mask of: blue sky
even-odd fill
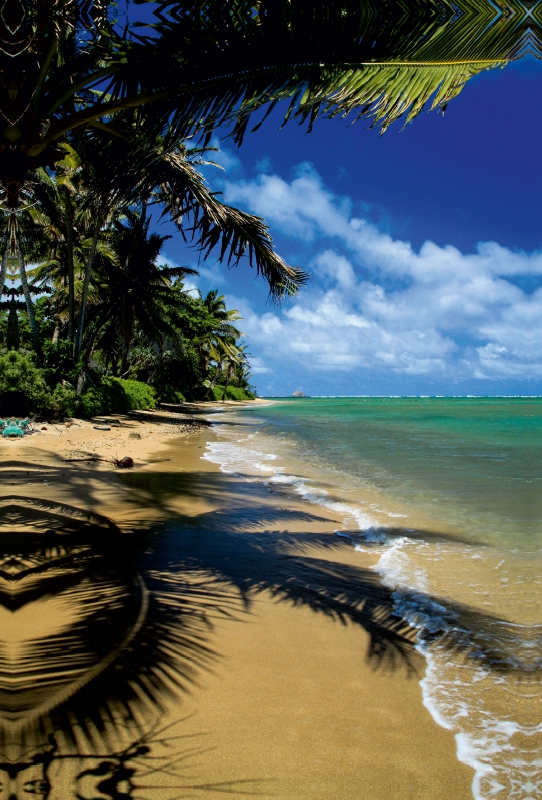
[[[195,283],[204,292],[217,287],[242,314],[253,360],[254,383],[261,395],[288,395],[297,389],[313,394],[542,394],[542,365],[540,341],[542,322],[542,164],[539,156],[542,127],[542,63],[527,60],[476,77],[449,106],[445,116],[424,113],[403,131],[397,123],[382,137],[364,121],[351,126],[343,121],[320,121],[309,136],[292,122],[280,131],[278,113],[236,151],[228,140],[220,142],[224,172],[207,172],[214,188],[222,190],[229,203],[267,218],[278,250],[287,261],[308,268],[314,278],[301,294],[278,309],[268,304],[265,284],[245,264],[231,271],[208,259]],[[195,257],[176,233],[164,248],[170,262],[194,266]]]

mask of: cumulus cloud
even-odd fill
[[[491,241],[479,244],[475,253],[464,254],[452,246],[441,247],[428,240],[417,253],[408,242],[393,238],[365,219],[354,216],[352,200],[332,194],[311,167],[304,164],[290,182],[276,175],[259,175],[256,180],[225,181],[226,200],[265,217],[283,242],[298,241],[309,251],[308,264],[314,277],[308,289],[289,305],[277,311],[257,313],[246,300],[236,299],[246,319],[243,327],[250,339],[252,351],[259,355],[258,369],[271,368],[278,363],[310,371],[350,371],[366,368],[397,374],[445,377],[461,381],[468,379],[540,379],[542,375],[542,287],[528,295],[521,286],[521,278],[542,276],[542,253],[515,252]]]

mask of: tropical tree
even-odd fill
[[[85,253],[80,292],[77,328],[74,336],[74,323],[68,324],[68,339],[75,342],[74,355],[77,361],[82,351],[88,295],[97,252],[118,219],[144,204],[159,208],[161,214],[171,218],[188,241],[206,257],[215,252],[219,260],[234,266],[244,256],[268,282],[271,295],[276,298],[295,293],[308,277],[303,270],[286,264],[274,250],[268,227],[262,219],[224,204],[208,187],[198,168],[211,163],[205,158],[206,148],[188,148],[182,144],[169,147],[163,137],[149,143],[139,142],[134,120],[130,119],[124,123],[124,134],[112,140],[102,134],[79,136],[76,149],[63,144],[67,156],[53,174],[38,169],[27,199],[32,200],[28,214],[35,225],[34,255],[48,242],[49,261],[57,263],[68,287],[68,319],[72,321],[75,311],[76,260]]]
[[[81,180],[82,165],[80,157],[69,144],[63,143],[60,147],[64,153],[64,158],[58,161],[54,173],[41,168],[35,172],[32,190],[32,203],[28,209],[28,215],[32,224],[26,226],[26,236],[25,249],[29,258],[34,261],[49,262],[51,267],[55,265],[58,271],[57,279],[60,278],[67,290],[66,306],[67,316],[67,338],[73,345],[75,333],[75,266],[77,255],[86,226],[82,218],[81,195],[83,188]]]
[[[25,302],[25,309],[28,317],[34,349],[39,360],[42,355],[41,341],[35,316],[32,295],[35,287],[29,283],[20,229],[18,222],[12,214],[4,229],[0,234],[0,240],[3,252],[2,266],[0,272],[0,281],[1,287],[0,296],[5,293],[6,280],[14,281],[17,277],[21,280],[19,289],[10,289],[8,293],[23,294]]]
[[[148,213],[169,217],[200,254],[235,266],[244,256],[267,281],[274,300],[296,293],[308,277],[304,271],[285,263],[275,251],[266,221],[227,205],[211,191],[201,175],[212,133],[221,128],[239,145],[251,125],[255,131],[279,102],[286,101],[284,122],[295,119],[311,128],[318,116],[366,117],[383,130],[397,118],[409,121],[425,108],[443,109],[473,75],[522,55],[526,48],[540,55],[542,7],[513,2],[513,14],[488,0],[344,0],[324,4],[321,0],[189,0],[127,3],[123,19],[114,0],[5,0],[0,17],[0,113],[0,206],[6,214],[0,273],[2,291],[7,277],[19,276],[36,353],[41,353],[41,330],[32,299],[36,281],[53,289],[49,307],[70,344],[75,361],[107,352],[115,370],[128,371],[142,365],[189,362],[200,382],[240,380],[247,367],[234,319],[221,320],[220,298],[189,298],[182,288],[183,268],[175,274],[157,266],[161,237],[150,233]],[[131,248],[131,237],[144,243],[139,253]]]
[[[232,264],[244,255],[268,281],[274,298],[296,292],[308,276],[284,263],[274,251],[265,221],[225,205],[208,189],[198,170],[198,148],[187,149],[187,139],[199,135],[206,143],[215,129],[229,125],[234,141],[240,144],[255,113],[257,128],[279,101],[290,100],[284,121],[295,118],[311,127],[317,117],[353,114],[370,117],[384,129],[399,116],[409,121],[427,106],[443,109],[473,74],[521,54],[540,21],[540,10],[519,8],[504,17],[490,0],[426,0],[378,2],[370,0],[323,4],[316,0],[238,0],[138,3],[139,15],[120,22],[117,2],[103,0],[45,0],[35,5],[29,0],[5,0],[0,21],[0,108],[6,123],[0,130],[0,181],[4,206],[12,215],[22,203],[45,208],[62,241],[62,263],[66,273],[68,332],[77,359],[81,353],[90,280],[102,233],[124,209],[138,203],[158,202],[205,256],[218,247],[219,258]],[[93,220],[76,325],[74,241],[77,187],[73,179],[76,172],[85,172],[85,212]],[[55,183],[51,188],[35,177],[41,172]],[[57,220],[49,207],[56,192]]]
[[[49,294],[40,298],[35,307],[34,323],[28,314],[19,319],[19,335],[9,338],[37,351],[35,332],[43,343],[45,374],[53,389],[56,382],[68,380],[67,397],[71,404],[69,392],[76,388],[78,394],[98,389],[109,377],[142,380],[154,386],[160,398],[176,401],[184,396],[203,399],[216,384],[249,389],[240,365],[246,360],[237,325],[239,313],[226,308],[224,297],[212,290],[206,297],[186,291],[182,280],[196,271],[189,268],[164,264],[160,252],[167,237],[154,232],[148,210],[143,204],[139,210],[128,209],[122,218],[116,218],[101,235],[90,285],[82,364],[75,365],[69,341],[57,340],[59,313],[62,309],[61,331],[64,336],[68,327],[67,316],[66,274],[59,259],[49,258],[51,242],[43,248],[46,260],[33,268],[26,279],[28,293],[46,284]],[[18,233],[18,242],[35,246],[34,257],[39,255],[38,245],[43,221],[27,215]],[[87,236],[74,249],[76,301],[80,298],[86,251],[91,247]],[[19,277],[18,265],[9,256],[6,261],[6,277],[13,281]],[[82,406],[86,413],[95,413],[100,406],[93,402]],[[15,320],[10,301],[10,325]]]
[[[163,243],[170,237],[148,231],[152,220],[144,207],[138,212],[127,210],[125,219],[114,221],[111,243],[115,256],[114,261],[102,260],[96,276],[96,300],[91,322],[87,346],[91,346],[93,337],[99,336],[102,348],[115,363],[115,367],[122,375],[128,368],[129,358],[136,331],[148,341],[159,343],[166,334],[170,334],[173,330],[166,311],[174,309],[180,298],[172,285],[172,279],[196,274],[195,270],[184,267],[172,267],[158,264]],[[116,358],[116,354],[121,354],[120,363]]]
[[[78,145],[88,169],[86,180],[90,201],[96,208],[96,231],[108,209],[127,208],[140,202],[160,206],[162,216],[168,215],[204,258],[218,247],[218,259],[234,266],[245,254],[258,273],[264,275],[273,296],[279,298],[296,292],[307,278],[307,274],[298,268],[287,265],[275,252],[268,227],[262,219],[224,204],[216,194],[211,192],[199,169],[203,166],[214,163],[205,157],[210,148],[196,148],[177,143],[171,129],[148,140],[139,132],[137,115],[117,115],[117,129],[123,133],[112,139],[101,131],[79,139]]]
[[[388,3],[354,0],[323,3],[319,0],[185,0],[138,3],[139,20],[129,6],[128,23],[117,15],[118,4],[108,0],[47,0],[34,4],[27,0],[5,0],[0,33],[0,68],[4,77],[0,89],[0,107],[5,123],[0,133],[0,177],[8,208],[16,208],[24,195],[30,174],[39,166],[52,165],[64,157],[59,144],[79,131],[91,128],[115,137],[118,112],[136,109],[140,136],[151,142],[167,131],[177,144],[196,133],[209,137],[214,129],[232,123],[234,139],[241,142],[253,113],[271,109],[280,100],[291,100],[286,119],[296,117],[311,124],[319,116],[351,113],[373,117],[385,126],[393,118],[416,115],[432,97],[432,107],[444,107],[474,73],[520,55],[527,39],[538,49],[540,10],[515,3],[513,14],[503,15],[499,6],[487,0],[392,0]]]

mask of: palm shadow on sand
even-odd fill
[[[200,781],[183,783],[183,767],[206,751],[200,744],[189,745],[160,727],[160,717],[185,694],[196,690],[201,675],[212,668],[221,657],[212,644],[215,619],[228,617],[241,624],[251,618],[253,600],[264,591],[290,608],[305,607],[341,624],[359,626],[367,635],[367,651],[359,654],[376,669],[405,670],[414,677],[416,632],[394,613],[393,596],[373,571],[340,561],[339,554],[352,546],[346,539],[319,531],[328,518],[280,502],[237,478],[215,473],[133,472],[121,476],[133,503],[145,508],[144,520],[128,535],[104,523],[97,539],[87,525],[74,524],[81,510],[36,499],[27,520],[29,533],[26,578],[39,575],[50,597],[77,598],[83,611],[66,627],[34,645],[34,651],[13,677],[25,691],[25,706],[38,705],[47,677],[45,666],[53,659],[52,686],[64,665],[83,673],[89,664],[89,677],[44,712],[35,715],[15,734],[21,741],[19,765],[28,766],[39,750],[41,760],[81,759],[85,753],[114,755],[117,778],[134,769],[138,775],[175,775],[180,797],[186,789],[203,794],[209,790],[241,795],[262,793],[265,781],[242,781],[219,787]],[[76,493],[83,486],[82,500],[88,509],[100,491],[100,481],[110,481],[109,473],[97,471],[91,463],[76,479],[60,461],[46,466],[46,480],[63,480]],[[70,545],[64,558],[38,563],[30,551],[40,547],[44,532],[63,525]],[[172,500],[178,494],[201,499],[214,510],[188,517],[175,514]],[[36,463],[12,462],[7,466],[15,484],[36,467]],[[493,620],[471,609],[454,609],[481,628]],[[131,797],[132,790],[122,793],[106,770],[112,799]],[[6,723],[0,736],[2,747],[8,752],[14,733]],[[151,755],[167,739],[173,749],[171,759]],[[3,712],[6,720],[13,711],[13,697],[3,692]],[[169,522],[148,528],[149,508]],[[6,506],[13,520],[20,497],[14,496]],[[40,597],[40,589],[32,583],[26,588],[32,601]],[[461,638],[450,638],[450,649],[462,648]],[[438,532],[417,531],[418,537],[441,537]],[[0,658],[0,673],[10,673]],[[17,597],[18,608],[24,601],[24,592]],[[1,601],[9,609],[11,600]]]

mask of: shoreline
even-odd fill
[[[273,399],[261,398],[258,397],[251,400],[237,401],[228,400],[218,401],[192,402],[186,401],[180,404],[164,403],[160,403],[157,410],[163,410],[167,412],[178,413],[190,413],[202,414],[208,412],[212,413],[221,410],[225,407],[229,410],[239,410],[256,406],[263,406],[272,405],[282,398]]]
[[[216,464],[202,458],[206,443],[214,438],[212,427],[196,419],[178,436],[187,416],[158,411],[121,417],[121,427],[99,432],[92,423],[77,421],[70,429],[44,431],[19,441],[1,441],[1,496],[42,497],[109,517],[124,533],[155,528],[157,547],[177,548],[182,563],[190,564],[190,582],[201,579],[217,587],[210,615],[209,645],[217,655],[212,670],[201,669],[190,692],[171,700],[164,723],[171,723],[181,737],[193,737],[201,753],[188,762],[193,786],[206,784],[205,797],[218,800],[226,790],[294,800],[318,796],[324,800],[389,800],[399,798],[470,800],[473,771],[457,761],[454,734],[437,726],[423,706],[420,684],[426,663],[415,647],[415,632],[392,614],[390,593],[371,570],[377,556],[357,552],[333,533],[343,519],[328,509],[316,508],[289,492],[274,491],[221,472]],[[120,470],[105,461],[93,461],[90,456],[135,458],[134,470]],[[150,797],[163,797],[164,774],[151,779]],[[74,451],[90,460],[65,461]],[[186,797],[200,796],[201,790],[187,790]]]

